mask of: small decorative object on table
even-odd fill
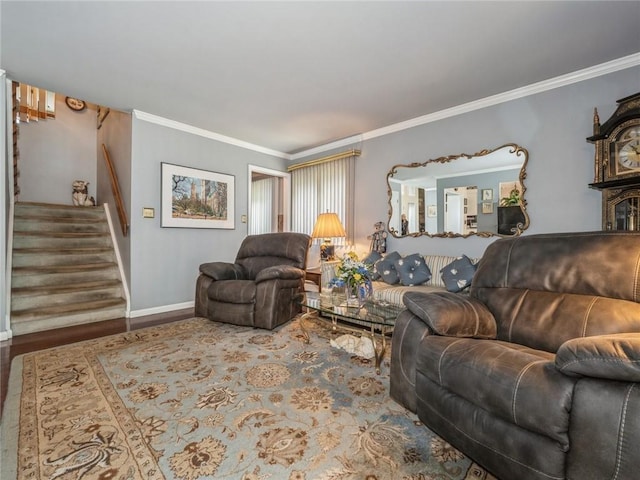
[[[346,293],[346,306],[362,307],[367,298],[371,295],[373,289],[372,287],[370,266],[359,260],[357,254],[350,252],[345,254],[337,267],[337,276],[331,280],[330,285],[335,289],[345,289]]]

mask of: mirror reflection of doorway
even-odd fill
[[[445,208],[444,229],[446,232],[459,233],[463,233],[463,205],[462,196],[458,192],[458,188],[453,189],[445,189],[444,193],[445,195]]]
[[[290,203],[289,180],[290,176],[288,173],[249,165],[249,203],[248,234],[253,235],[288,231],[290,227],[288,212]]]

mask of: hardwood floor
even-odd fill
[[[176,321],[193,317],[193,308],[130,319],[125,318],[105,321],[17,336],[9,340],[0,342],[0,412],[3,411],[8,386],[11,362],[15,356],[31,352],[105,336],[125,332]]]

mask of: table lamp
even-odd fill
[[[324,240],[320,247],[320,257],[322,261],[329,261],[335,259],[335,247],[331,243],[331,238],[340,237],[346,237],[346,233],[336,213],[331,213],[327,212],[319,215],[316,221],[312,234],[312,238],[323,238]]]

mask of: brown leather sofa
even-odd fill
[[[213,262],[200,265],[199,269],[200,273],[196,283],[195,306],[195,315],[205,317],[215,321],[262,328],[270,330],[290,320],[301,310],[295,298],[303,290],[307,255],[310,239],[306,234],[288,232],[257,235],[250,235],[244,239],[239,249],[234,263],[222,262]]]
[[[583,233],[533,235],[495,241],[487,249],[478,266],[469,294],[435,293],[407,293],[403,299],[408,309],[399,315],[392,337],[391,397],[418,415],[424,424],[502,480],[606,480],[640,479],[640,275],[640,234],[616,232],[587,232]]]

